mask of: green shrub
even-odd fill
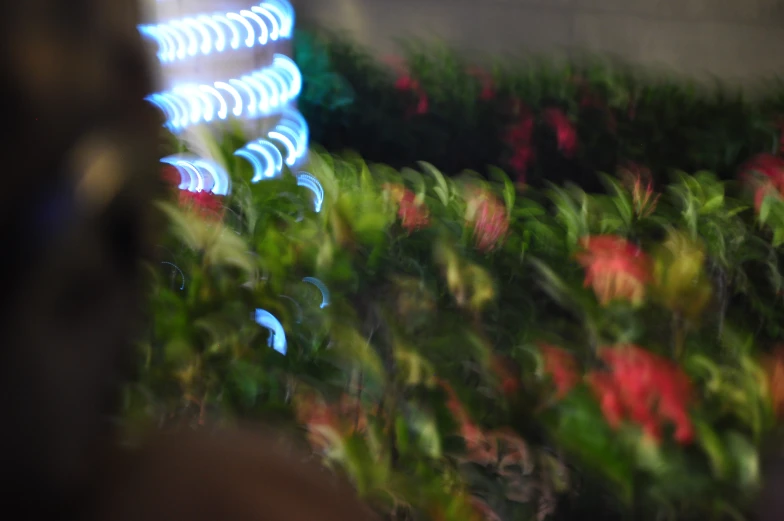
[[[160,249],[162,264],[151,266],[150,321],[140,344],[140,376],[127,390],[126,426],[131,437],[145,427],[169,423],[218,427],[247,419],[273,423],[312,448],[331,468],[348,476],[362,495],[389,519],[531,519],[583,517],[653,519],[743,519],[758,486],[761,446],[775,439],[775,412],[784,397],[776,377],[784,361],[772,348],[780,340],[782,324],[780,250],[784,224],[778,180],[784,169],[775,157],[752,164],[759,211],[711,173],[681,174],[657,192],[639,170],[619,179],[604,176],[606,195],[590,195],[570,184],[520,192],[499,169],[448,178],[429,163],[399,170],[365,162],[356,155],[312,154],[309,169],[325,189],[323,208],[315,213],[312,193],[297,184],[292,174],[250,185],[250,174],[227,153],[225,163],[233,178],[233,194],[221,200],[200,193],[160,203],[171,224]],[[271,332],[255,322],[256,309],[265,309],[281,322],[288,344],[285,356],[270,348]],[[224,149],[235,149],[231,135]]]

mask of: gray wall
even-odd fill
[[[495,53],[581,50],[609,53],[640,64],[661,66],[671,71],[699,77],[715,75],[730,81],[746,83],[759,77],[784,76],[784,0],[342,0],[293,0],[302,23],[314,22],[334,28],[346,29],[358,39],[380,53],[395,52],[394,38],[410,36],[438,39],[467,50]]]

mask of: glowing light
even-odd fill
[[[183,290],[185,286],[185,278],[184,274],[180,268],[176,265],[174,263],[168,262],[161,262],[161,264],[172,266],[174,269],[178,271],[181,277],[182,283],[179,290]]]
[[[296,175],[297,179],[297,185],[308,189],[314,193],[314,210],[317,214],[320,212],[323,204],[324,196],[324,191],[322,186],[318,179],[306,172],[301,172]]]
[[[155,43],[158,47],[158,59],[164,64],[200,55],[205,56],[227,50],[226,42],[229,41],[229,48],[235,50],[243,46],[250,48],[283,38],[287,39],[292,36],[294,21],[294,9],[287,0],[268,0],[260,4],[238,12],[222,13],[192,17],[156,24],[142,25],[138,27],[141,34]]]
[[[175,155],[163,158],[161,162],[175,167],[181,176],[181,182],[178,187],[183,190],[187,190],[193,192],[208,191],[216,195],[224,196],[230,194],[231,184],[230,179],[225,170],[215,163],[201,158],[193,158]]]
[[[291,168],[306,156],[308,149],[308,145],[309,129],[303,116],[297,111],[293,109],[289,109],[284,111],[280,119],[273,129],[268,135],[270,139],[280,142],[284,147],[286,151],[286,164]]]
[[[189,126],[209,122],[217,115],[218,119],[225,120],[228,116],[230,106],[233,116],[250,118],[268,116],[281,110],[282,105],[295,98],[300,94],[302,86],[302,77],[293,61],[289,58],[282,55],[275,55],[272,65],[238,79],[231,79],[227,81],[217,81],[210,85],[178,85],[170,91],[153,94],[147,99],[162,111],[167,119],[167,126],[173,131],[181,130]],[[287,161],[290,165],[303,156],[307,146],[308,127],[301,115],[295,111],[285,110],[280,124],[280,141],[287,147],[287,138],[295,148],[291,153],[287,154]]]
[[[282,173],[283,158],[279,149],[272,143],[265,139],[259,139],[245,145],[244,147],[236,151],[235,155],[243,158],[249,161],[253,168],[253,175],[251,182],[256,183],[264,179],[274,178]]]
[[[330,304],[330,294],[327,288],[319,279],[312,277],[305,277],[302,281],[313,285],[317,287],[322,295],[322,302],[320,306],[322,309],[326,307]]]
[[[252,118],[280,115],[279,119],[265,137],[249,142],[234,153],[249,162],[253,170],[252,183],[280,176],[285,166],[294,168],[307,157],[309,129],[301,114],[287,105],[301,94],[303,81],[301,73],[290,57],[276,53],[270,66],[234,78],[207,84],[179,84],[167,91],[152,94],[147,99],[165,115],[168,129],[176,133],[194,125],[226,120],[231,117]],[[288,0],[267,0],[239,11],[196,15],[166,22],[139,26],[140,33],[158,45],[158,57],[163,64],[265,44],[292,37],[295,17],[294,9]],[[172,156],[163,160],[176,168],[181,176],[180,189],[194,191],[210,191],[218,195],[228,195],[231,181],[225,171],[212,162],[191,158]],[[316,178],[306,173],[298,174],[298,184],[314,193],[314,211],[320,212],[324,197],[323,188]]]
[[[270,333],[268,342],[268,346],[273,348],[276,351],[284,355],[287,353],[287,342],[284,330],[279,320],[266,310],[262,309],[256,309],[254,318],[257,324],[269,330]]]

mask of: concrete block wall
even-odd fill
[[[784,76],[784,0],[338,0],[295,0],[301,25],[315,22],[336,29],[344,29],[380,54],[396,51],[395,39],[410,36],[444,41],[451,46],[480,53],[567,52],[583,51],[610,54],[638,64],[657,67],[696,78],[719,77],[731,83],[749,84],[762,77]]]

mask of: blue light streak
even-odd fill
[[[287,342],[285,332],[280,321],[269,312],[263,309],[256,309],[255,314],[255,320],[257,324],[269,330],[270,333],[268,342],[268,346],[273,348],[276,351],[284,355],[287,353]]]
[[[301,172],[296,175],[297,179],[297,185],[308,189],[314,193],[314,210],[317,214],[320,212],[323,204],[324,196],[324,191],[320,181],[312,175],[306,172]]]
[[[193,192],[208,191],[216,195],[225,196],[229,194],[231,189],[231,181],[226,171],[216,163],[204,159],[175,155],[162,158],[161,162],[175,167],[181,176],[181,182],[178,186],[179,189]]]
[[[296,111],[286,110],[286,104],[300,94],[302,86],[302,77],[294,62],[289,58],[279,54],[274,56],[272,65],[238,78],[202,85],[186,84],[177,86],[170,90],[153,94],[147,98],[165,114],[167,120],[166,127],[175,132],[196,124],[209,123],[216,119],[225,120],[230,116],[251,118],[267,116],[282,112],[284,120],[279,124],[283,127],[282,136],[288,136],[287,131],[299,134],[304,132],[307,138],[308,129],[304,120]],[[291,156],[301,157],[305,153],[300,147]],[[302,138],[296,137],[297,147],[301,146]],[[307,149],[307,139],[304,142]]]
[[[294,9],[287,0],[268,0],[259,4],[237,12],[206,14],[169,21],[164,23],[140,25],[138,28],[141,34],[155,43],[158,49],[158,57],[162,65],[199,56],[204,56],[242,48],[252,48],[258,45],[262,46],[280,39],[288,39],[292,37],[294,22]]]
[[[241,157],[249,162],[253,169],[252,184],[267,179],[278,177],[282,172],[284,163],[289,167],[293,167],[306,157],[308,149],[308,127],[302,115],[294,109],[286,109],[281,118],[265,138],[261,138],[250,142],[235,152],[235,156]]]
[[[326,307],[330,304],[330,293],[326,286],[318,279],[313,277],[305,277],[302,281],[314,285],[321,292],[322,296],[322,302],[320,306],[322,309]]]

